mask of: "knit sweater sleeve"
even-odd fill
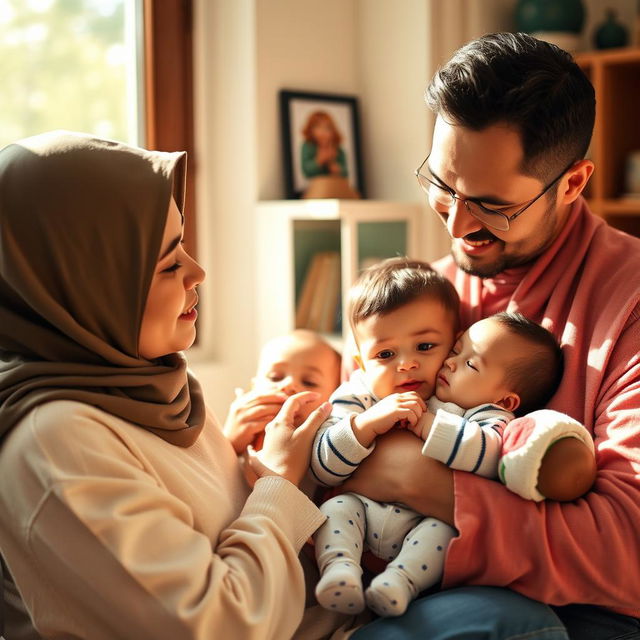
[[[538,503],[522,499],[501,485],[468,473],[455,473],[455,525],[460,534],[452,543],[448,552],[444,583],[447,588],[460,584],[500,585],[516,590],[531,598],[552,604],[585,603],[604,606],[629,615],[640,616],[640,572],[634,569],[640,565],[640,419],[640,316],[636,308],[611,351],[597,397],[585,399],[585,403],[593,402],[593,432],[597,454],[597,478],[592,490],[579,500],[569,503],[549,501]],[[526,418],[515,418],[508,428],[518,428],[518,421]],[[490,527],[486,518],[490,512]]]
[[[490,479],[498,476],[498,465],[504,428],[513,417],[512,413],[492,404],[481,405],[467,410],[463,410],[450,403],[436,403],[430,398],[429,407],[435,414],[434,422],[422,450],[423,454],[437,459],[453,469],[472,472]]]
[[[17,485],[11,496],[0,488],[0,519],[13,524],[10,536],[3,525],[0,541],[5,556],[40,634],[47,637],[90,637],[94,640],[129,638],[157,640],[221,638],[272,639],[291,637],[303,616],[305,583],[298,556],[303,544],[325,518],[294,485],[279,477],[260,478],[247,499],[235,457],[221,433],[204,445],[197,443],[187,450],[171,446],[136,427],[112,429],[113,418],[91,407],[65,402],[58,405],[80,407],[54,415],[45,405],[33,412],[31,423],[21,426],[2,453],[6,473],[11,473]],[[43,424],[37,412],[46,408],[49,424]]]
[[[311,472],[319,483],[326,486],[335,486],[341,484],[355,471],[362,460],[372,452],[375,446],[375,442],[369,447],[364,447],[358,442],[351,425],[351,421],[354,416],[364,412],[375,403],[375,398],[368,391],[360,379],[359,371],[355,371],[350,380],[341,385],[331,396],[332,412],[317,432],[312,449],[311,460]]]

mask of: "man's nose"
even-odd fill
[[[482,224],[470,213],[463,201],[456,199],[450,208],[442,215],[445,219],[447,229],[450,236],[454,238],[461,238],[469,234],[480,230],[484,228]]]

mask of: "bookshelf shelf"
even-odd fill
[[[257,322],[259,344],[303,324],[327,334],[334,344],[340,344],[347,328],[342,316],[346,293],[362,268],[374,261],[397,255],[407,255],[420,259],[419,227],[423,210],[420,204],[365,200],[310,200],[265,201],[258,204],[256,229],[258,301],[259,316]]]
[[[640,129],[637,124],[640,107],[640,47],[625,48],[575,54],[575,60],[591,80],[596,94],[596,119],[590,154],[596,168],[585,193],[593,212],[605,218],[609,223],[634,235],[640,236],[640,198],[625,198],[624,176],[626,159],[629,153],[640,148]]]

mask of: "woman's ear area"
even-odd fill
[[[573,203],[585,188],[594,170],[594,163],[588,159],[583,159],[572,166],[567,172],[560,184],[561,186],[559,190],[560,203],[567,205]]]

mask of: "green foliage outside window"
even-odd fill
[[[19,138],[53,129],[70,129],[92,133],[105,137],[134,142],[129,123],[133,96],[127,74],[135,73],[135,54],[128,50],[125,34],[125,4],[134,0],[0,0],[0,77],[2,81],[2,97],[0,101],[0,147]]]

